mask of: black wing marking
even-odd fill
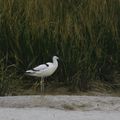
[[[32,70],[35,71],[39,71],[41,70],[37,70],[33,68]]]
[[[46,63],[45,65],[48,67],[50,65]]]

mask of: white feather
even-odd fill
[[[48,67],[44,64],[38,66],[32,69],[35,70],[40,70],[38,71],[46,69]]]
[[[52,75],[54,73],[58,66],[58,60],[57,62],[58,57],[56,56],[54,56],[53,59],[53,63],[51,62],[49,62],[45,64],[40,65],[34,68],[32,69],[34,70],[28,70],[26,71],[27,75],[41,77],[46,77]]]

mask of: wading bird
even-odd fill
[[[60,59],[56,56],[53,56],[53,62],[47,62],[46,64],[42,64],[30,70],[27,70],[25,74],[30,76],[34,76],[42,78],[41,79],[41,92],[44,92],[44,78],[50,76],[55,72],[58,67],[58,61],[56,60]]]

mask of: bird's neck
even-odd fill
[[[58,66],[58,61],[57,60],[53,58],[53,64],[57,66],[56,67]]]

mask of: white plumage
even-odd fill
[[[55,72],[58,67],[58,61],[56,60],[60,59],[56,56],[53,56],[53,62],[49,62],[45,64],[42,64],[30,70],[28,70],[26,71],[26,75],[32,76],[41,77],[41,90],[42,92],[44,88],[43,84],[44,86],[44,78],[50,76]]]

